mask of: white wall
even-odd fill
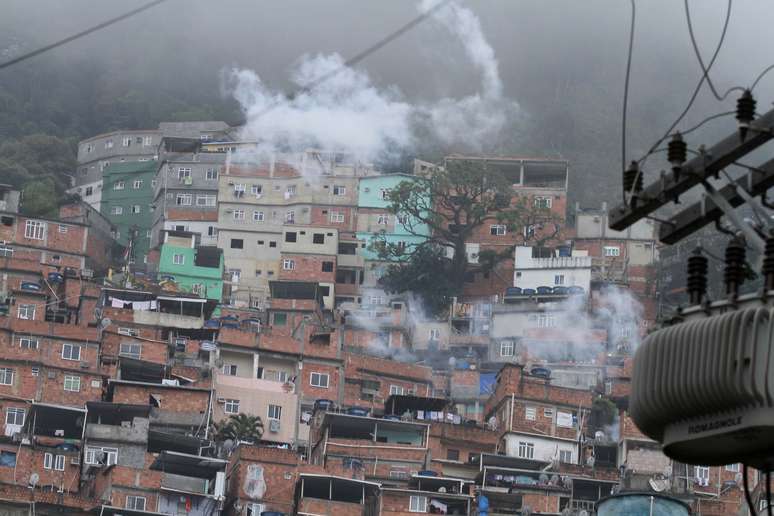
[[[184,230],[190,232],[199,233],[201,236],[201,246],[216,246],[218,242],[217,239],[217,230],[213,236],[208,236],[208,230],[210,226],[217,228],[218,221],[187,221],[165,220],[164,225],[164,229],[169,230],[173,230],[178,226],[184,226]]]
[[[71,193],[76,193],[80,195],[83,201],[91,206],[98,211],[100,210],[103,182],[100,178],[100,180],[83,184],[79,186],[71,188],[66,192]],[[86,195],[87,188],[92,187],[92,195]]]
[[[505,435],[506,456],[518,457],[519,443],[524,442],[532,443],[534,446],[533,460],[551,461],[553,459],[559,460],[559,450],[565,450],[571,452],[573,463],[577,462],[577,445],[573,442],[565,440],[547,438],[543,438],[535,436],[513,433],[509,433]]]
[[[535,288],[539,286],[581,286],[588,292],[590,288],[591,274],[591,259],[585,251],[574,251],[572,257],[532,258],[532,247],[517,247],[514,256],[514,286],[525,288]],[[556,283],[557,275],[564,275],[563,284]]]

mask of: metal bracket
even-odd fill
[[[743,220],[723,195],[720,194],[706,179],[702,184],[708,195],[719,209],[723,211],[724,215],[730,220],[733,225],[743,233],[746,239],[747,243],[762,255],[765,250],[765,242],[753,228]],[[706,207],[706,203],[702,201],[702,210],[704,211]]]

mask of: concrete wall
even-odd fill
[[[336,255],[338,251],[338,234],[337,230],[329,228],[299,227],[295,226],[285,226],[283,229],[283,235],[281,241],[281,251],[284,253],[302,253],[332,255]],[[288,241],[288,233],[295,233],[296,242],[292,242]],[[315,236],[322,239],[324,243],[314,243]]]
[[[572,461],[574,462],[578,459],[577,445],[572,442],[564,440],[546,438],[530,435],[509,433],[504,438],[506,455],[513,457],[518,457],[519,447],[520,442],[530,443],[534,445],[534,453],[533,458],[537,460],[550,461],[554,459],[559,460],[559,451],[569,451],[572,455]]]
[[[217,398],[232,399],[239,399],[239,409],[242,413],[259,416],[263,422],[264,428],[263,440],[284,443],[291,443],[296,439],[298,396],[294,393],[285,391],[282,383],[265,380],[226,376],[216,372],[214,386]],[[281,406],[280,431],[271,433],[268,415],[268,408],[269,404]],[[228,416],[224,411],[224,404],[219,402],[214,405],[213,418],[216,422]]]

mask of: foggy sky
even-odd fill
[[[499,154],[563,156],[571,161],[574,187],[586,205],[605,200],[598,189],[585,193],[589,180],[611,183],[610,192],[619,192],[621,103],[629,23],[629,1],[622,0],[480,0],[462,2],[477,13],[498,60],[506,96],[520,104],[525,116]],[[116,81],[159,81],[185,91],[193,83],[206,86],[217,96],[220,70],[235,66],[253,70],[276,89],[289,87],[289,72],[303,54],[338,52],[347,59],[417,15],[418,1],[290,0],[170,0],[164,4],[49,54],[46,59],[102,62],[116,69]],[[682,2],[675,0],[639,0],[630,96],[629,158],[641,156],[683,108],[701,72],[690,45]],[[468,94],[477,77],[458,44],[446,37],[438,27],[426,22],[359,64],[381,88],[395,87],[410,101]],[[4,0],[0,32],[30,50],[137,6],[144,1],[98,2],[83,0]],[[774,59],[766,44],[774,12],[773,4],[760,0],[735,1],[726,42],[710,75],[720,90],[747,84]],[[726,0],[692,0],[691,5],[695,30],[706,62],[713,51],[722,26]],[[686,121],[684,128],[712,113],[729,110],[736,95],[722,106],[704,92]],[[733,129],[731,118],[713,123],[690,143],[707,143]],[[759,112],[771,105],[774,72],[758,88]],[[180,79],[177,69],[186,70]]]

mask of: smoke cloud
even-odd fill
[[[461,43],[467,58],[480,74],[480,81],[475,92],[461,98],[442,98],[434,102],[410,104],[396,87],[381,88],[375,85],[366,72],[345,67],[341,55],[303,55],[290,76],[300,93],[293,98],[272,89],[253,71],[233,68],[225,77],[226,89],[240,104],[246,119],[240,138],[259,142],[259,154],[299,152],[311,147],[350,153],[362,162],[393,161],[402,154],[415,148],[420,134],[424,145],[431,139],[447,147],[456,145],[461,148],[481,149],[500,135],[512,117],[518,115],[518,104],[504,98],[498,63],[493,49],[486,39],[477,16],[470,10],[453,2],[434,12],[430,20]],[[425,0],[418,6],[422,12],[432,7],[433,1]],[[316,82],[323,77],[328,78],[321,83]]]

